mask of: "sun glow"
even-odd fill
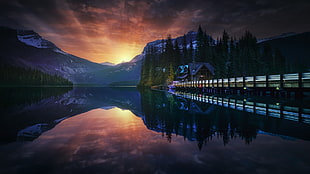
[[[118,61],[119,59],[119,63],[122,62],[127,62],[131,60],[136,54],[137,53],[132,52],[129,50],[130,51],[126,50],[124,50],[120,52],[118,56],[119,57]]]
[[[136,46],[126,45],[121,45],[119,49],[114,51],[115,55],[112,55],[113,61],[113,63],[118,63],[127,62],[134,58],[137,55],[141,53],[141,47],[137,48]]]

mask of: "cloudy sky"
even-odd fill
[[[0,25],[8,26],[16,28],[32,29],[45,38],[53,42],[59,47],[65,51],[83,58],[96,62],[110,62],[117,63],[130,60],[133,57],[141,52],[146,43],[155,40],[165,38],[169,33],[174,37],[179,36],[184,34],[191,30],[196,31],[200,24],[208,33],[215,38],[221,35],[224,29],[231,35],[238,37],[246,30],[250,30],[255,35],[259,38],[263,38],[277,35],[289,32],[303,32],[310,31],[310,0],[304,0],[187,0],[43,0],[0,0]]]

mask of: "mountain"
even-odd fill
[[[114,66],[115,66],[115,64],[108,62],[104,62],[99,64],[103,65]]]
[[[139,71],[139,66],[133,68],[133,66],[139,64],[139,61],[120,64],[117,66],[103,65],[86,60],[70,54],[63,51],[53,43],[43,38],[35,32],[30,30],[17,30],[4,27],[0,27],[0,53],[1,51],[0,60],[1,64],[26,68],[37,69],[49,74],[55,75],[59,75],[71,81],[75,84],[85,84],[108,85],[112,83],[126,81],[135,81],[134,86],[140,78],[140,73],[136,73]],[[118,72],[115,74],[112,72]]]
[[[310,46],[310,32],[299,33],[289,32],[291,33],[286,33],[276,36],[268,38],[261,39],[257,41],[258,46],[262,49],[265,43],[266,44],[270,45],[274,55],[276,51],[280,51],[285,58],[285,64],[288,72],[299,72],[310,71],[310,60],[309,62],[310,54],[309,50]],[[155,40],[157,41],[150,42],[145,46],[142,55],[145,55],[149,48],[155,48],[155,54],[159,54],[164,51],[165,43],[161,40]],[[187,40],[187,47],[188,49],[191,41],[192,41],[194,51],[197,50],[197,32],[191,31],[185,35]],[[183,36],[181,36],[176,38],[172,38],[172,43],[176,43],[174,42],[177,41],[181,52],[182,53]],[[211,43],[211,47],[214,47],[219,43],[210,36],[208,36],[212,42]],[[236,44],[240,41],[235,41]],[[207,58],[209,56],[207,52]]]
[[[164,51],[165,43],[161,40],[157,40],[146,44],[141,54],[134,57],[131,61],[115,65],[108,62],[98,64],[65,52],[59,48],[53,43],[43,38],[35,32],[30,30],[17,30],[4,27],[0,27],[0,53],[1,51],[0,60],[1,64],[26,68],[37,69],[46,73],[54,75],[59,75],[71,81],[75,84],[88,84],[116,86],[131,85],[137,85],[140,79],[142,62],[145,56],[147,50],[151,47],[155,48],[156,52],[160,53]],[[265,44],[269,44],[273,50],[280,50],[286,59],[287,66],[292,66],[291,71],[294,71],[294,67],[300,67],[296,69],[310,69],[310,61],[308,61],[310,56],[309,47],[310,49],[310,32],[299,34],[289,33],[274,37],[261,40],[258,41],[259,46],[263,46]],[[195,50],[197,47],[197,32],[190,31],[185,35],[187,39],[186,45],[188,49],[191,41]],[[178,42],[180,49],[182,48],[183,42],[183,36],[171,39],[173,43]],[[215,45],[215,40],[209,36]]]
[[[129,62],[133,63],[140,62],[143,60],[144,56],[141,54],[140,54],[136,56]]]
[[[309,53],[310,45],[310,32],[304,32],[306,33],[302,33],[298,34],[294,33],[283,34],[279,36],[274,37],[258,42],[260,46],[264,46],[262,45],[266,44],[270,45],[273,50],[280,50],[283,56],[285,57],[287,66],[289,66],[291,70],[291,71],[306,70],[310,71],[310,51]]]
[[[151,47],[155,48],[156,52],[159,53],[163,51],[165,46],[165,42],[162,40],[158,40],[150,42],[144,47],[142,54],[145,55],[147,49]],[[186,35],[185,33],[187,44],[187,48],[189,48],[190,44],[191,40],[192,42],[194,50],[195,49],[197,45],[196,46],[197,40],[196,42],[197,32],[191,31],[189,31]],[[180,48],[182,48],[183,40],[183,36],[179,36],[181,37],[173,38],[172,39],[172,43],[176,43],[174,42],[177,41]]]
[[[142,59],[141,61],[135,62],[127,62],[115,65],[116,66],[111,66],[108,68],[93,72],[94,76],[94,78],[100,78],[110,83],[106,83],[107,85],[114,86],[136,86],[138,83],[140,79],[140,75],[141,69]]]
[[[274,36],[269,38],[259,39],[258,39],[257,43],[259,43],[272,40],[284,38],[292,36],[299,34],[294,32],[290,32],[288,33],[284,33],[278,36]]]

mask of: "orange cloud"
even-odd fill
[[[68,8],[61,11],[61,13],[69,19],[67,25],[53,25],[49,26],[58,30],[62,27],[63,33],[57,35],[54,31],[42,33],[46,38],[56,43],[59,47],[65,51],[83,58],[86,58],[95,62],[107,62],[118,63],[131,60],[135,56],[141,53],[146,43],[155,40],[164,38],[169,34],[174,33],[175,36],[184,34],[186,32],[180,24],[185,23],[187,21],[178,22],[175,28],[169,26],[174,24],[174,17],[165,18],[165,16],[157,17],[157,14],[149,14],[149,5],[143,1],[128,1],[128,4],[119,3],[118,5],[112,8],[108,9],[93,7],[82,8],[76,11],[74,10],[76,7],[69,8],[70,4],[67,4]]]
[[[16,26],[16,23],[25,28],[34,30],[47,39],[53,42],[63,50],[80,57],[88,59],[95,62],[106,62],[119,63],[123,61],[128,61],[137,54],[140,54],[143,48],[148,42],[164,38],[170,33],[173,37],[179,36],[191,30],[196,30],[200,24],[206,29],[208,34],[212,35],[215,38],[220,35],[224,29],[233,36],[240,36],[245,30],[249,30],[255,34],[258,38],[263,38],[287,32],[303,32],[308,31],[310,23],[306,23],[309,10],[309,2],[291,4],[289,0],[262,1],[258,2],[249,1],[183,0],[115,0],[111,1],[93,0],[89,1],[81,0],[45,0],[44,2],[40,0],[22,1],[16,0],[0,1],[0,25],[3,20],[5,24]]]

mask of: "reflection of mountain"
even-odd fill
[[[220,137],[225,145],[237,137],[243,139],[246,143],[250,143],[256,138],[257,134],[262,132],[279,135],[299,138],[309,140],[310,125],[294,121],[263,116],[255,114],[220,106],[216,104],[209,104],[177,96],[163,92],[146,90],[140,93],[134,88],[94,88],[76,88],[72,89],[60,88],[37,88],[19,89],[7,88],[1,91],[2,96],[0,109],[1,113],[0,123],[1,141],[6,142],[14,141],[17,135],[21,138],[29,138],[33,139],[40,135],[43,131],[50,129],[64,119],[97,108],[110,109],[114,107],[129,110],[139,117],[141,117],[148,129],[163,133],[170,142],[173,134],[180,135],[191,141],[197,141],[200,148],[213,138]]]
[[[42,91],[34,89],[22,89],[18,88],[14,89],[8,89],[9,91],[1,91],[12,95],[2,97],[2,101],[10,101],[11,105],[1,105],[0,110],[2,114],[0,126],[1,132],[5,138],[0,141],[14,141],[19,130],[26,129],[19,133],[25,135],[33,132],[34,138],[42,133],[42,131],[48,130],[60,121],[60,119],[72,116],[97,108],[107,108],[114,106],[124,109],[127,109],[139,115],[141,110],[140,95],[135,89],[109,88],[76,88],[62,95],[59,95],[59,90],[63,91],[62,88],[52,88],[43,92],[47,93],[51,93],[44,99],[33,99],[37,94],[41,94]],[[13,97],[16,95],[23,94],[28,92],[29,96],[27,98]]]
[[[220,137],[223,139],[223,143],[226,144],[233,139],[237,137],[244,139],[246,143],[250,143],[257,135],[257,133],[262,131],[271,133],[273,134],[287,136],[310,140],[310,136],[309,134],[310,128],[309,124],[300,123],[283,119],[279,119],[270,117],[265,117],[237,110],[222,107],[214,104],[210,104],[197,101],[159,92],[145,91],[147,92],[142,93],[142,107],[144,115],[143,120],[148,128],[160,132],[165,133],[169,141],[171,140],[171,134],[183,135],[186,139],[198,141],[199,148],[214,137]]]

